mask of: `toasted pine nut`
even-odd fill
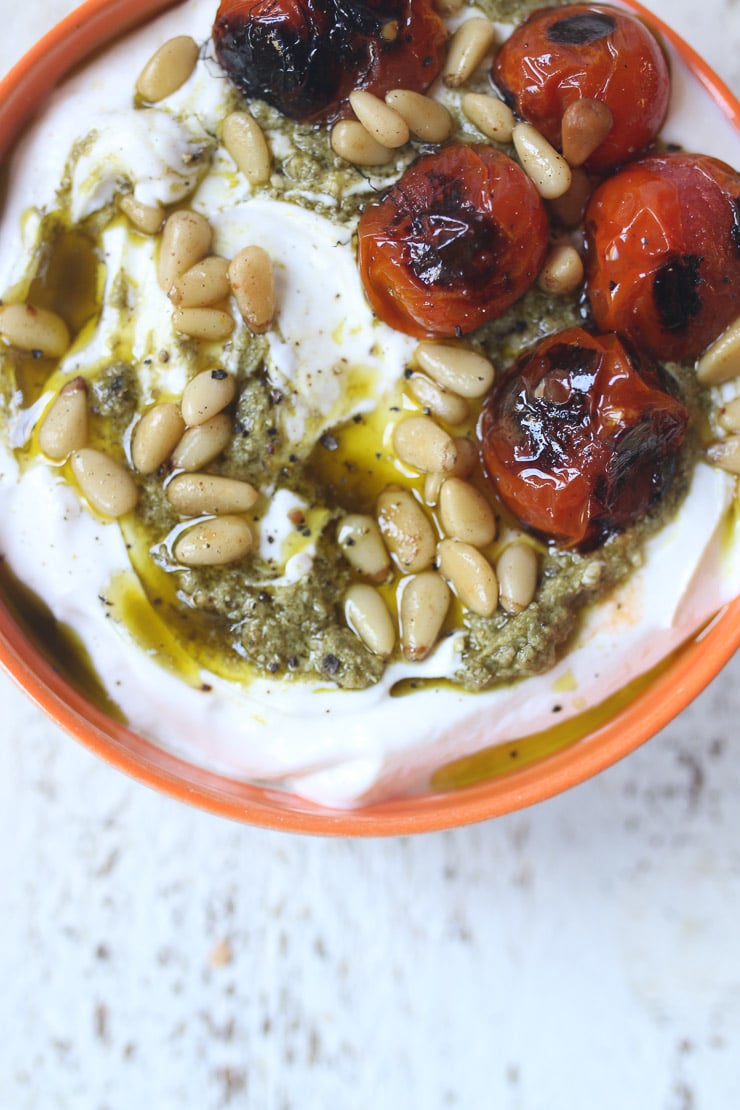
[[[597,99],[582,98],[572,102],[563,113],[561,132],[561,143],[563,156],[571,166],[581,166],[606,138],[613,126],[613,115],[607,104]]]
[[[162,44],[145,65],[136,82],[136,91],[141,98],[149,103],[156,103],[166,98],[183,85],[193,73],[198,58],[199,46],[190,36],[182,35],[174,37]]]
[[[584,267],[579,252],[572,246],[568,244],[556,244],[549,252],[538,278],[538,285],[547,293],[557,296],[564,296],[573,292],[582,285],[584,278]]]
[[[373,586],[363,583],[355,583],[347,589],[344,598],[344,612],[348,625],[352,630],[374,654],[384,657],[391,655],[395,644],[396,634],[390,613],[382,596]]]
[[[460,437],[455,437],[455,442],[458,453],[457,463],[454,469],[453,473],[455,477],[468,478],[475,468],[478,461],[478,451],[474,443],[468,437]]]
[[[400,114],[378,97],[365,90],[354,90],[349,95],[350,104],[359,121],[376,141],[387,148],[394,149],[402,146],[410,140],[409,126]]]
[[[452,15],[458,12],[463,7],[464,0],[434,0],[434,7],[441,15]]]
[[[732,432],[740,432],[740,397],[736,397],[721,406],[718,415],[718,422],[723,429]]]
[[[28,304],[0,304],[0,336],[11,346],[26,352],[39,352],[46,357],[61,358],[66,352],[70,343],[69,329],[63,319],[54,312]]]
[[[138,232],[148,235],[154,235],[158,233],[165,218],[163,209],[157,205],[147,205],[137,201],[131,193],[120,196],[119,206],[128,220]]]
[[[182,209],[171,214],[165,222],[160,245],[160,253],[158,267],[158,281],[161,288],[167,293],[180,276],[208,255],[211,249],[212,231],[209,223],[203,216],[192,211]]]
[[[475,17],[467,20],[459,26],[453,35],[449,45],[447,58],[442,72],[443,80],[448,87],[458,88],[468,81],[493,46],[496,38],[495,29],[488,19]]]
[[[172,462],[175,468],[190,471],[197,470],[214,460],[226,447],[232,436],[232,419],[224,413],[220,413],[204,423],[187,429],[172,453]]]
[[[697,376],[702,385],[719,384],[740,376],[740,317],[737,318],[715,341],[706,351],[697,364]]]
[[[40,426],[38,439],[40,450],[54,461],[61,461],[67,458],[71,453],[84,447],[88,439],[88,386],[84,377],[78,376],[65,384],[47,411]]]
[[[230,296],[231,288],[228,278],[228,260],[217,256],[208,256],[197,263],[178,278],[168,292],[169,299],[177,306],[183,308],[211,306],[225,300]]]
[[[232,290],[240,312],[248,328],[254,333],[262,334],[269,329],[274,319],[276,306],[272,260],[267,252],[259,246],[248,246],[241,249],[234,257],[229,266],[228,275]]]
[[[177,474],[168,484],[166,488],[167,499],[174,510],[180,514],[193,516],[209,514],[218,515],[248,512],[258,499],[258,491],[248,482],[223,476],[193,473]]]
[[[379,495],[377,503],[377,519],[386,545],[394,561],[404,572],[416,573],[427,568],[434,559],[436,538],[431,522],[422,508],[409,491],[396,486],[388,486]]]
[[[394,89],[385,93],[385,102],[404,119],[411,133],[422,141],[437,144],[445,141],[452,133],[454,122],[450,113],[444,105],[421,93],[407,89]]]
[[[372,582],[380,583],[387,579],[391,570],[391,562],[377,523],[372,517],[362,514],[349,514],[341,520],[337,534],[337,541],[349,563]]]
[[[485,136],[497,142],[504,143],[510,143],[515,122],[515,118],[511,109],[501,100],[497,97],[486,94],[472,93],[465,93],[462,98],[461,103],[462,111],[470,122]]]
[[[449,608],[451,593],[445,580],[434,571],[425,571],[410,579],[404,586],[400,602],[400,624],[402,653],[407,660],[415,662],[425,659],[436,644]]]
[[[399,25],[398,20],[394,20],[392,19],[383,24],[380,30],[381,36],[384,41],[389,43],[397,41],[399,30]]]
[[[72,454],[71,464],[72,470],[82,492],[92,507],[101,514],[113,518],[118,518],[132,511],[138,499],[138,488],[134,479],[128,470],[102,452],[95,449],[85,447]]]
[[[498,584],[494,569],[482,553],[475,546],[453,539],[444,539],[438,544],[437,559],[440,572],[451,584],[464,606],[479,616],[490,617],[496,609],[498,602]]]
[[[401,461],[425,473],[430,472],[449,473],[454,467],[457,460],[457,451],[453,438],[431,419],[426,416],[421,415],[406,417],[395,425],[392,438],[394,450]]]
[[[224,118],[222,129],[222,140],[226,149],[233,159],[239,170],[246,178],[250,184],[255,186],[266,184],[270,180],[272,164],[271,153],[263,130],[250,113],[243,111],[236,111]]]
[[[182,438],[185,428],[179,405],[172,402],[163,402],[153,406],[144,413],[133,429],[131,448],[131,457],[134,467],[139,473],[146,474],[154,473],[170,456]]]
[[[574,166],[571,171],[571,184],[566,192],[562,196],[548,201],[548,208],[555,220],[565,228],[571,230],[579,228],[583,221],[585,211],[593,188],[591,180],[584,170]]]
[[[517,123],[513,130],[512,139],[522,167],[531,180],[542,197],[548,199],[553,199],[563,196],[569,189],[572,179],[572,173],[570,167],[566,161],[533,125],[526,123]]]
[[[495,371],[491,362],[484,356],[470,348],[432,341],[422,341],[416,346],[415,357],[417,362],[440,386],[468,399],[478,398],[487,393],[493,383]]]
[[[461,540],[476,547],[485,547],[494,540],[496,532],[496,520],[490,504],[474,486],[460,478],[450,477],[442,485],[439,499],[440,519],[444,533],[451,538]]]
[[[204,424],[217,414],[223,411],[232,401],[236,393],[236,382],[233,375],[222,369],[202,371],[189,381],[183,392],[181,407],[182,416],[187,426],[191,427]]]
[[[200,522],[180,535],[174,545],[173,552],[175,559],[184,565],[193,567],[226,565],[241,559],[249,553],[253,544],[253,537],[249,525],[241,517],[228,515],[213,518]]]
[[[734,434],[711,445],[707,449],[707,456],[710,462],[734,475],[740,475],[740,434]]]
[[[229,338],[233,332],[235,325],[234,319],[228,311],[213,306],[205,307],[177,308],[173,313],[173,325],[176,331],[188,337],[211,342],[222,342]]]
[[[364,166],[379,166],[387,164],[393,159],[394,153],[391,149],[378,142],[358,120],[341,120],[333,126],[331,133],[331,145],[335,154],[351,163]]]
[[[408,389],[425,410],[432,413],[447,424],[456,425],[463,423],[469,418],[470,408],[466,400],[456,394],[444,389],[424,374],[412,373],[408,379]]]
[[[529,606],[536,591],[538,571],[538,562],[536,553],[532,546],[525,542],[514,542],[506,547],[496,562],[496,573],[499,581],[500,601],[505,611],[513,615],[521,612]]]

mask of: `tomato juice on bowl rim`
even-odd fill
[[[71,686],[24,632],[7,606],[0,612],[0,649],[5,666],[23,687],[56,721],[98,753],[144,781],[211,810],[251,822],[302,831],[365,835],[421,831],[474,821],[515,809],[559,792],[601,770],[651,736],[687,704],[717,672],[740,642],[739,602],[734,601],[677,651],[673,645],[666,660],[612,692],[606,702],[557,726],[492,745],[485,742],[493,735],[494,720],[478,722],[477,753],[465,746],[455,759],[465,722],[454,726],[449,741],[449,759],[439,759],[432,788],[405,795],[393,792],[383,800],[343,810],[302,796],[300,782],[288,790],[246,782],[158,745],[112,719]],[[33,113],[63,75],[90,52],[169,5],[150,1],[136,4],[89,3],[58,26],[4,80],[0,102],[0,144],[7,149]],[[740,109],[736,101],[693,52],[665,28],[661,28],[674,62],[674,99],[683,105],[699,96],[715,102],[719,133],[740,127]],[[406,783],[403,751],[392,769],[392,779],[400,791]],[[669,141],[675,140],[670,119],[662,134]],[[657,22],[640,8],[653,27]]]

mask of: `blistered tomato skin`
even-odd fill
[[[496,385],[484,406],[478,428],[481,456],[486,475],[501,501],[525,528],[567,547],[588,551],[641,518],[663,496],[674,474],[678,452],[684,440],[688,418],[686,408],[665,390],[658,371],[651,365],[638,365],[615,335],[592,335],[576,326],[546,339],[521,357]]]
[[[487,321],[501,316],[533,283],[544,261],[550,229],[543,204],[530,180],[512,159],[491,146],[452,144],[436,153],[420,157],[380,199],[365,208],[358,227],[359,267],[365,290],[375,313],[388,325],[416,337],[451,337],[469,333]]]
[[[424,92],[441,70],[447,31],[428,0],[222,0],[212,29],[217,58],[231,81],[247,97],[262,98],[293,120],[330,121],[347,112],[347,99],[353,88],[365,89],[381,96],[396,86]]]
[[[584,163],[587,170],[601,174],[643,152],[657,136],[667,113],[670,93],[670,77],[666,58],[656,38],[637,17],[606,5],[579,4],[538,10],[514,31],[499,52],[493,66],[493,79],[516,113],[539,129],[554,146],[560,150],[562,117],[569,105],[579,98],[601,100],[612,112],[613,125],[609,134]]]
[[[587,242],[587,291],[594,318],[599,329],[616,331],[659,360],[688,361],[698,356],[740,313],[740,175],[729,166],[709,156],[669,153],[640,159],[602,183],[592,196],[585,215]]]

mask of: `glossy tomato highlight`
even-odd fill
[[[569,547],[587,551],[641,518],[663,496],[673,476],[680,447],[684,441],[688,418],[686,408],[666,390],[656,367],[638,363],[615,335],[592,335],[577,326],[548,337],[520,357],[496,385],[483,408],[478,430],[483,468],[498,497],[517,520],[527,528]]]
[[[529,289],[541,268],[548,244],[549,226],[544,206],[532,182],[512,159],[492,146],[453,143],[436,153],[420,157],[378,201],[365,207],[358,230],[360,276],[375,313],[390,326],[417,337],[451,337],[469,333],[489,320],[499,317]]]

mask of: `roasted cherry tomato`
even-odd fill
[[[740,175],[728,165],[704,155],[669,153],[642,158],[603,182],[592,196],[584,218],[588,241],[587,264],[587,289],[595,322],[600,329],[617,331],[660,360],[688,360],[700,354],[740,313]]]
[[[587,169],[600,174],[642,152],[657,136],[668,109],[671,82],[666,59],[655,37],[637,17],[607,5],[577,4],[538,10],[512,33],[500,50],[494,63],[493,78],[504,96],[520,116],[537,127],[556,148],[561,149],[561,125],[564,112],[579,97],[602,101],[610,109],[613,119],[611,131],[585,162]]]
[[[396,86],[424,92],[441,70],[447,30],[429,0],[231,0],[222,0],[213,27],[213,36],[218,60],[230,79],[245,96],[264,99],[290,118],[301,120],[331,120],[344,112],[349,94],[355,88],[365,89],[381,96]]]
[[[551,336],[526,352],[498,382],[484,406],[478,428],[483,467],[500,499],[521,524],[547,538],[581,550],[591,549],[640,518],[666,491],[674,472],[678,450],[683,442],[688,418],[686,408],[665,390],[657,367],[638,364],[615,335],[592,335],[577,326]]]
[[[376,314],[392,327],[417,337],[432,336],[449,337],[470,332],[487,321],[502,315],[530,286],[540,270],[548,244],[548,221],[540,196],[518,165],[496,148],[480,145],[451,144],[436,153],[420,157],[378,201],[367,206],[359,222],[359,267],[366,292]]]

